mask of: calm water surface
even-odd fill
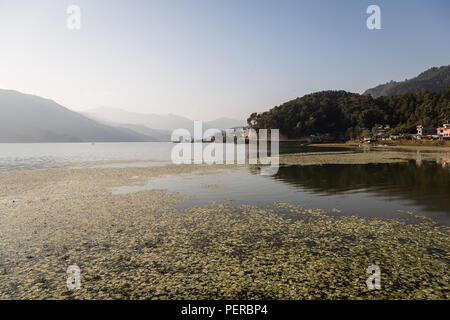
[[[171,192],[178,192],[183,195],[195,196],[195,199],[187,200],[178,206],[179,208],[203,205],[211,202],[228,200],[235,204],[267,205],[276,202],[288,202],[310,208],[320,208],[329,210],[330,214],[404,218],[408,211],[432,218],[439,223],[450,225],[450,170],[431,162],[419,165],[414,160],[408,163],[388,164],[344,165],[303,166],[290,166],[280,167],[278,173],[272,177],[258,175],[255,170],[247,168],[225,170],[213,175],[202,175],[188,174],[180,176],[169,176],[153,179],[143,186],[123,186],[112,191],[117,194],[156,189],[167,189]]]
[[[171,151],[174,146],[174,143],[160,142],[151,142],[147,143],[42,143],[0,144],[0,171],[13,170],[45,169],[56,168],[77,167],[81,163],[104,161],[144,161],[142,160],[170,162],[171,158]],[[280,153],[284,153],[326,151],[342,150],[344,148],[329,148],[301,146],[298,142],[290,142],[280,144]],[[117,166],[124,166],[124,164],[117,164]],[[146,166],[141,164],[138,166]],[[152,164],[148,163],[147,166]]]
[[[170,151],[173,145],[170,143],[160,143],[156,142],[154,143],[49,143],[11,144],[0,144],[0,171],[13,170],[43,169],[76,166],[75,164],[82,162],[113,161],[153,160],[160,161],[166,161],[170,160]]]

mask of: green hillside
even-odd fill
[[[450,118],[450,86],[441,92],[430,92],[424,89],[409,93],[400,95],[380,97],[375,99],[368,95],[363,95],[341,91],[326,91],[310,94],[285,103],[260,114],[254,113],[248,118],[248,123],[254,128],[277,128],[289,138],[299,138],[318,133],[324,134],[329,133],[336,137],[343,138],[348,138],[359,129],[364,128],[371,129],[376,126],[388,124],[398,132],[412,132],[416,124],[433,125],[440,124]]]
[[[392,81],[390,82],[365,91],[364,94],[369,94],[375,98],[382,96],[388,96],[408,93],[412,93],[418,89],[426,89],[430,92],[436,92],[441,91],[450,86],[450,65],[448,66],[443,66],[439,68],[435,67],[427,70],[416,77],[411,79],[399,82]]]

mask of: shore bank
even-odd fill
[[[415,144],[407,145],[397,144],[399,145],[391,144],[386,144],[382,143],[378,144],[369,144],[371,145],[366,144],[353,142],[347,143],[337,143],[315,144],[310,144],[310,146],[319,147],[356,147],[379,148],[388,148],[392,150],[418,150],[441,151],[450,151],[450,145],[437,145]]]
[[[322,152],[304,153],[284,154],[280,155],[280,164],[285,165],[314,165],[337,164],[358,164],[381,163],[393,163],[404,162],[412,159],[411,154],[400,152],[359,152],[343,151],[341,152]]]
[[[412,147],[400,146],[396,147],[376,146],[366,146],[358,147],[348,150],[349,145],[328,144],[326,145],[313,145],[316,147],[345,147],[346,150],[330,152],[312,152],[285,154],[280,155],[280,164],[285,165],[314,165],[337,164],[361,164],[384,163],[397,163],[409,161],[436,161],[440,163],[450,163],[450,148],[424,147]]]

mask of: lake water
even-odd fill
[[[224,169],[217,174],[209,175],[188,174],[179,176],[167,176],[150,180],[148,184],[143,186],[124,186],[113,191],[117,193],[122,193],[156,189],[165,189],[185,195],[193,195],[196,199],[184,201],[179,207],[199,206],[214,201],[229,200],[236,204],[248,204],[265,205],[275,202],[287,202],[313,208],[323,208],[336,215],[353,215],[388,217],[406,217],[405,212],[409,211],[432,218],[440,224],[450,225],[450,167],[444,163],[437,161],[412,161],[405,163],[353,165],[292,166],[281,166],[275,176],[260,176],[252,166],[238,169]],[[42,169],[80,166],[80,163],[112,161],[105,165],[110,167],[163,165],[169,163],[173,143],[98,143],[94,144],[0,144],[0,170]],[[342,148],[326,148],[302,147],[297,143],[281,144],[280,153],[327,151],[342,151]],[[130,164],[116,163],[124,160],[140,162]],[[359,152],[349,148],[348,152]],[[99,164],[83,165],[95,167]]]
[[[76,166],[79,163],[103,161],[128,161],[139,160],[170,161],[170,151],[173,146],[171,143],[160,143],[156,142],[154,143],[48,143],[12,144],[0,144],[0,171],[10,170],[41,169],[64,167]]]
[[[175,144],[164,142],[150,142],[148,143],[38,143],[0,144],[0,171],[15,170],[42,169],[57,168],[76,167],[80,165],[87,166],[86,163],[90,162],[107,161],[158,161],[167,162],[171,161],[171,151]],[[323,148],[302,146],[297,142],[283,143],[280,146],[280,153],[327,151],[342,150],[342,148]],[[124,166],[124,164],[117,164],[117,166]],[[153,165],[149,162],[147,166]],[[138,166],[145,166],[142,163]]]
[[[235,204],[268,205],[274,202],[286,202],[309,208],[322,208],[334,215],[354,215],[393,218],[406,218],[408,211],[431,218],[441,224],[450,225],[450,170],[432,163],[417,165],[414,160],[408,163],[388,164],[344,165],[303,166],[281,166],[275,176],[261,176],[254,170],[247,168],[229,170],[225,169],[214,175],[202,175],[190,174],[164,177],[153,179],[143,186],[125,186],[117,188],[112,192],[117,194],[157,189],[166,189],[170,192],[178,192],[182,195],[194,196],[194,199],[185,201],[177,206],[181,208],[204,205],[209,203],[228,200]]]

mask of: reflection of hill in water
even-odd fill
[[[428,210],[446,212],[450,214],[450,170],[434,163],[425,163],[421,167],[412,161],[407,163],[385,164],[345,165],[301,166],[294,166],[280,167],[278,173],[272,178],[317,193],[334,194],[342,192],[362,189],[383,197],[393,197],[411,200]]]

